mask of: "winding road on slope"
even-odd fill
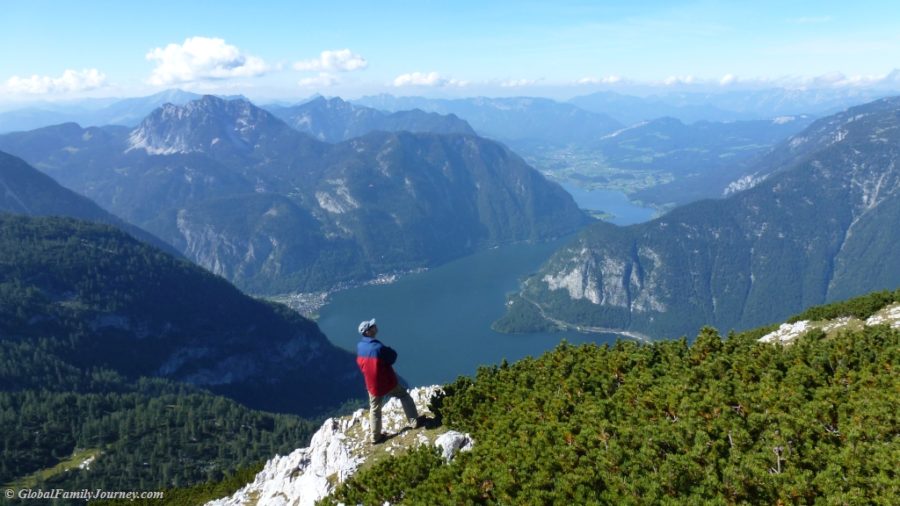
[[[579,325],[557,319],[547,315],[543,307],[538,303],[526,297],[522,292],[518,295],[525,301],[529,302],[537,308],[542,318],[561,327],[575,330],[579,332],[590,333],[600,333],[621,335],[641,342],[648,343],[653,341],[649,336],[637,332],[620,329]]]

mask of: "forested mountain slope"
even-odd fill
[[[353,356],[332,346],[314,324],[283,307],[251,299],[221,279],[192,264],[147,245],[110,226],[56,217],[30,217],[0,213],[0,432],[4,439],[0,461],[0,482],[14,488],[150,490],[210,481],[306,442],[315,426],[297,416],[260,412],[247,407],[320,416],[363,394]]]
[[[194,265],[139,242],[111,227],[62,218],[35,218],[0,214],[0,338],[5,346],[20,343],[40,344],[52,357],[88,374],[92,369],[106,369],[133,380],[143,376],[161,377],[193,384],[233,398],[254,408],[303,414],[317,414],[361,393],[353,356],[332,346],[314,323],[283,307],[246,297],[226,281]],[[54,377],[50,368],[46,374],[25,374],[4,378],[4,390],[45,388]]]
[[[173,247],[153,235],[110,214],[89,199],[61,186],[50,177],[35,169],[19,158],[0,152],[0,212],[4,212],[34,216],[63,216],[112,225],[127,232],[135,238],[173,254],[177,254]]]

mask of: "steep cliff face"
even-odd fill
[[[375,446],[368,443],[369,424],[367,410],[360,409],[348,416],[328,419],[314,435],[308,447],[297,449],[288,455],[271,458],[254,480],[229,497],[209,502],[206,506],[225,506],[276,505],[309,506],[334,491],[335,487],[356,473],[360,468],[369,466],[386,457],[402,453],[407,449],[419,445],[434,445],[440,447],[446,460],[450,460],[458,451],[467,451],[475,443],[469,436],[439,427],[420,429],[409,429],[399,400],[393,398],[383,408],[383,426],[386,433],[396,435],[381,445]],[[414,388],[410,392],[420,414],[427,413],[430,400],[440,389],[436,386]]]
[[[699,202],[678,209],[652,222],[626,228],[596,223],[551,258],[523,287],[522,296],[556,319],[580,325],[592,325],[637,330],[657,335],[690,334],[706,323],[722,328],[749,328],[812,305],[900,284],[900,262],[890,248],[900,240],[896,223],[900,216],[900,99],[884,99],[818,122],[797,137],[799,144],[814,148],[794,151],[795,158],[780,160],[784,168],[776,169],[762,184],[724,200]]]

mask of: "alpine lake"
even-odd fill
[[[355,353],[359,336],[356,330],[362,320],[376,318],[379,329],[378,339],[398,352],[395,369],[410,386],[448,383],[461,375],[472,375],[480,365],[495,365],[505,359],[510,362],[529,356],[537,356],[556,347],[563,339],[572,344],[591,343],[612,343],[618,338],[627,339],[613,334],[590,334],[571,331],[548,333],[506,334],[493,331],[490,325],[504,314],[507,295],[516,291],[522,279],[535,272],[550,255],[572,237],[551,242],[511,244],[480,252],[419,273],[403,276],[393,283],[362,286],[334,293],[319,311],[318,325],[334,344]],[[630,203],[625,195],[614,191],[602,190],[602,194],[588,192],[574,197],[581,207],[590,210],[602,210],[617,216],[609,221],[622,225],[645,221],[653,217],[652,211]],[[616,204],[615,208],[603,208],[603,202]],[[618,193],[611,200],[606,193]]]

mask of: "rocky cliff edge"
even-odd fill
[[[434,421],[429,406],[431,398],[440,392],[440,386],[428,386],[409,390],[419,412],[429,417],[429,423],[421,429],[410,428],[398,399],[390,399],[383,408],[383,429],[389,438],[385,443],[378,445],[369,444],[368,409],[360,409],[348,416],[327,419],[313,436],[308,447],[297,449],[285,456],[276,456],[268,461],[252,482],[246,485],[231,496],[210,502],[205,506],[246,506],[255,505],[278,506],[309,506],[334,491],[335,487],[363,468],[370,466],[381,459],[404,452],[408,449],[422,444],[440,447],[445,460],[450,461],[458,452],[470,450],[474,443],[469,435],[450,430]]]

